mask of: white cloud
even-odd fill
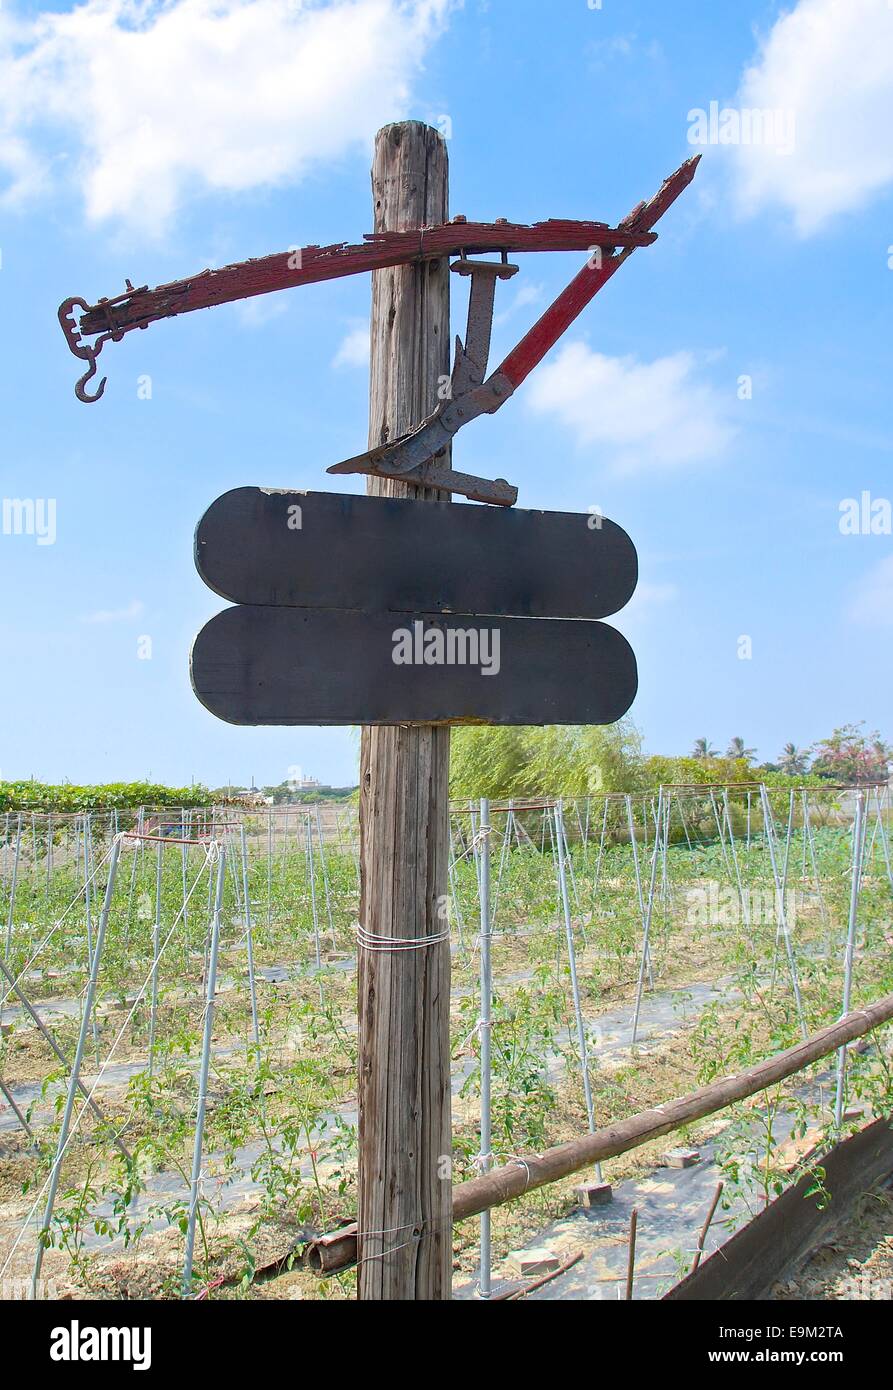
[[[678,587],[671,583],[660,584],[645,582],[640,582],[637,586],[633,600],[641,606],[651,607],[658,606],[675,601],[678,596]]]
[[[785,111],[794,114],[794,143],[790,154],[780,154],[769,145],[733,145],[739,203],[746,213],[778,203],[791,212],[800,234],[811,234],[836,214],[858,209],[893,182],[893,9],[887,0],[800,0],[792,10],[779,18],[763,43],[756,61],[744,74],[735,106],[758,111]]]
[[[659,583],[640,580],[632,597],[623,611],[608,620],[628,634],[637,633],[640,627],[647,623],[668,606],[676,602],[679,597],[679,591],[676,585],[671,583]]]
[[[584,50],[593,70],[602,71],[617,58],[626,59],[636,56],[642,56],[651,61],[660,61],[663,57],[663,50],[658,40],[651,40],[645,44],[641,43],[636,32],[591,41]]]
[[[369,323],[355,325],[349,330],[342,341],[333,359],[332,366],[337,367],[367,367],[370,360],[370,332]]]
[[[524,284],[519,286],[507,307],[500,311],[495,313],[493,319],[494,325],[500,326],[505,323],[519,310],[531,305],[536,305],[544,299],[544,290],[542,284]]]
[[[876,628],[893,626],[893,556],[887,556],[868,573],[857,587],[850,609],[850,618],[861,625]]]
[[[88,0],[68,13],[48,11],[18,22],[0,12],[0,170],[7,174],[6,202],[16,202],[54,184],[62,175],[77,182],[90,221],[118,218],[158,235],[188,196],[208,189],[231,193],[298,180],[314,165],[330,163],[352,149],[369,147],[376,128],[407,113],[414,81],[428,49],[440,31],[453,0],[189,0]]]
[[[726,407],[715,387],[696,379],[696,358],[685,350],[647,363],[630,356],[614,358],[590,350],[586,344],[578,342],[566,345],[552,362],[540,368],[531,382],[528,399],[534,411],[553,416],[575,435],[580,446],[600,445],[612,465],[623,473],[672,468],[714,459],[726,449],[734,430],[726,417]]]
[[[134,599],[124,608],[113,610],[99,610],[82,617],[81,621],[90,624],[105,624],[131,620],[140,616],[145,611],[145,605],[142,601]]]
[[[234,306],[235,315],[243,326],[250,329],[260,328],[287,313],[288,303],[284,296],[257,296],[244,300],[237,301]]]

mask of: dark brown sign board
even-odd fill
[[[466,614],[397,614],[240,605],[217,614],[198,634],[191,653],[191,679],[196,696],[216,717],[240,725],[337,725],[419,723],[552,724],[604,724],[616,721],[630,708],[637,689],[637,664],[629,644],[618,631],[601,622],[494,617]]]
[[[616,612],[628,602],[637,583],[637,556],[632,541],[619,526],[595,513],[571,514],[477,505],[245,487],[224,494],[212,504],[196,528],[195,563],[204,582],[221,596],[235,603],[380,612],[448,612],[558,618],[600,618]]]

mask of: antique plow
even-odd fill
[[[105,344],[159,320],[245,298],[376,269],[458,256],[451,269],[470,279],[468,320],[464,343],[457,340],[455,363],[447,396],[420,426],[396,440],[331,466],[330,473],[364,473],[411,482],[501,505],[513,505],[518,491],[503,480],[479,479],[451,470],[441,462],[457,430],[472,419],[497,412],[632,252],[657,240],[653,227],[694,177],[699,156],[686,160],[649,201],[638,205],[615,228],[601,222],[554,219],[530,225],[507,222],[475,223],[458,216],[448,223],[419,230],[366,235],[362,244],[303,247],[211,270],[152,289],[130,285],[119,295],[89,304],[81,297],[68,298],[59,308],[59,319],[70,351],[89,366],[74,388],[78,399],[90,403],[103,396],[105,376],[92,394],[87,385],[97,373],[97,359]],[[507,261],[511,253],[588,250],[586,264],[496,369],[487,375],[496,281],[511,277],[518,269]],[[471,259],[488,252],[499,252],[499,260]]]

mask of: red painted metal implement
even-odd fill
[[[449,398],[412,432],[328,468],[329,473],[366,473],[451,490],[450,471],[438,465],[459,428],[483,414],[495,413],[555,344],[591,300],[635,250],[635,245],[629,244],[604,254],[598,247],[583,268],[491,375],[484,381],[489,329],[483,334],[479,320],[473,317],[476,276],[495,270],[491,263],[469,262],[472,284],[468,328],[464,345],[458,344]],[[693,179],[700,155],[687,160],[663,185],[650,201],[638,205],[619,225],[624,234],[648,232]],[[502,505],[513,505],[518,491],[498,479],[486,500]],[[492,292],[489,302],[492,317]]]
[[[88,402],[100,398],[105,383],[91,396],[83,388],[96,371],[95,360],[107,340],[118,341],[128,332],[165,318],[270,292],[392,266],[413,264],[456,254],[478,254],[489,251],[508,253],[586,250],[608,250],[613,269],[633,250],[657,240],[650,227],[693,176],[697,158],[687,161],[649,205],[643,205],[615,228],[603,222],[551,219],[530,225],[498,220],[492,223],[468,222],[463,216],[438,226],[409,231],[367,234],[361,244],[312,245],[213,269],[151,289],[127,284],[126,290],[114,298],[102,298],[92,305],[76,295],[64,301],[58,313],[68,346],[75,355],[90,363],[90,369],[78,382],[78,398]],[[571,301],[562,296],[553,308],[559,314]],[[647,219],[644,214],[664,197],[664,204]],[[682,177],[682,182],[669,197],[665,192]],[[98,335],[93,343],[83,342],[84,336]],[[542,332],[543,319],[531,333]],[[591,288],[583,304],[597,291]],[[75,309],[83,310],[75,323]]]
[[[468,475],[444,465],[443,460],[457,430],[480,415],[496,413],[633,251],[656,240],[652,227],[693,179],[700,155],[686,160],[649,202],[640,204],[616,227],[593,221],[548,220],[531,226],[506,222],[470,223],[461,217],[436,227],[368,235],[361,245],[310,246],[228,266],[154,288],[128,286],[122,294],[90,305],[77,296],[60,305],[59,318],[70,351],[89,365],[75,387],[77,398],[89,403],[102,397],[106,377],[91,394],[86,387],[97,371],[97,358],[105,343],[160,319],[269,292],[391,266],[413,265],[458,253],[451,269],[471,279],[465,343],[458,341],[448,397],[413,431],[330,467],[330,474],[360,473],[397,479],[499,506],[513,506],[518,490],[503,479],[491,480]],[[588,249],[588,262],[490,376],[487,372],[496,283],[515,274],[518,268],[508,263],[509,252],[572,250]],[[498,261],[469,258],[487,251],[499,252]],[[97,335],[92,343],[84,341],[85,335]]]
[[[162,319],[254,296],[392,266],[417,263],[464,251],[478,253],[487,251],[534,252],[590,249],[620,245],[631,248],[652,243],[656,235],[636,229],[612,228],[603,222],[554,219],[531,225],[511,223],[504,219],[493,223],[470,223],[458,216],[449,223],[414,231],[366,234],[363,244],[312,245],[201,272],[150,290],[147,285],[134,289],[129,281],[123,294],[89,305],[82,297],[70,297],[59,308],[59,318],[71,352],[92,364],[87,379],[95,372],[95,358],[107,340],[119,341],[124,334]],[[104,384],[91,396],[78,390],[78,398],[89,402],[100,398]],[[92,345],[81,342],[82,335],[101,335]],[[78,325],[73,321],[76,308],[83,310]]]

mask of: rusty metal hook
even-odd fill
[[[97,372],[96,359],[100,352],[104,343],[115,335],[111,332],[102,335],[92,344],[84,343],[74,317],[73,311],[76,306],[87,312],[89,307],[84,299],[77,297],[73,297],[63,302],[58,311],[58,318],[70,350],[75,356],[89,363],[89,368],[78,381],[75,387],[76,398],[85,403],[93,403],[102,396],[107,380],[103,377],[96,392],[91,395],[85,389],[87,383]]]
[[[101,343],[99,348],[88,348],[89,355],[88,359],[90,364],[88,370],[77,382],[75,386],[75,396],[84,403],[92,403],[100,399],[103,394],[107,381],[107,376],[102,378],[96,391],[91,395],[86,390],[86,384],[97,373],[96,357],[101,349]]]

